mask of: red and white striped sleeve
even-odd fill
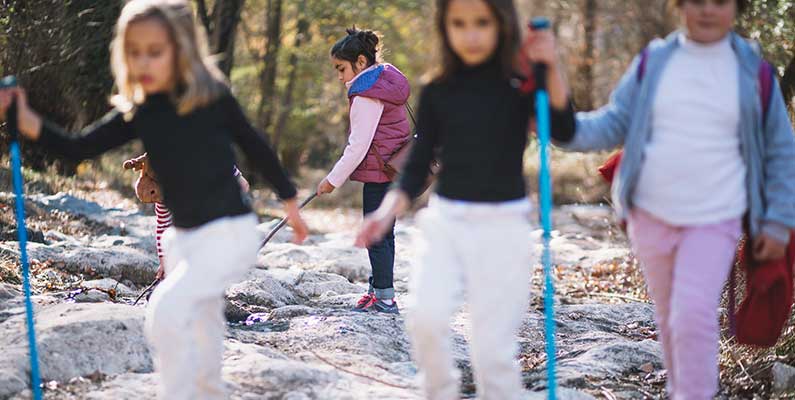
[[[156,233],[156,246],[158,258],[162,261],[164,254],[161,241],[162,241],[162,236],[165,230],[172,225],[172,215],[169,209],[162,203],[157,202],[155,205],[155,212],[157,220]]]

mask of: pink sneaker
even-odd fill
[[[356,305],[353,309],[353,311],[364,311],[372,305],[377,300],[374,294],[370,293],[366,293],[364,296],[359,299]]]

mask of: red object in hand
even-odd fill
[[[793,285],[793,265],[795,265],[795,230],[790,235],[785,257],[778,260],[759,263],[750,262],[751,240],[746,240],[738,250],[738,263],[744,269],[746,276],[746,286],[744,299],[734,317],[736,321],[736,338],[738,343],[764,347],[771,347],[775,345],[790,316],[793,303],[794,290]]]
[[[619,165],[623,155],[623,151],[618,151],[612,155],[607,159],[603,165],[598,168],[598,171],[602,176],[608,183],[612,183],[617,169]]]

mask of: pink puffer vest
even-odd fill
[[[356,79],[348,91],[349,104],[352,104],[355,97],[360,96],[377,99],[384,103],[384,109],[375,133],[372,145],[363,161],[350,176],[351,180],[369,183],[383,183],[391,181],[381,170],[381,164],[378,158],[373,152],[377,151],[384,161],[389,160],[392,154],[410,139],[410,127],[406,114],[405,105],[409,97],[410,89],[407,78],[396,68],[389,64],[383,64],[363,74]]]

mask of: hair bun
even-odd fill
[[[377,33],[371,30],[360,30],[354,26],[346,29],[347,34],[361,41],[367,51],[374,57],[378,51],[379,39]]]
[[[370,30],[361,30],[357,35],[359,39],[366,43],[368,47],[372,47],[373,53],[377,52],[377,47],[379,43],[379,39],[376,33]]]
[[[363,55],[368,61],[368,66],[372,65],[378,62],[378,54],[381,50],[380,45],[380,40],[377,32],[370,30],[365,30],[357,29],[355,25],[346,29],[347,35],[334,44],[329,55],[336,58],[354,63],[358,57]]]

